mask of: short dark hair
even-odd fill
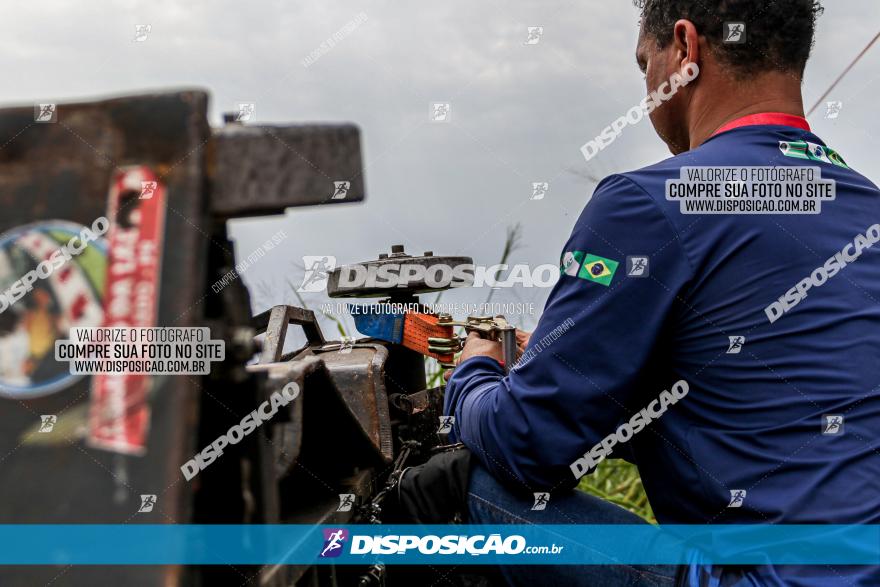
[[[730,66],[739,78],[758,69],[769,69],[802,75],[813,46],[816,20],[823,10],[819,0],[635,0],[635,4],[642,11],[642,27],[647,36],[654,39],[662,49],[672,41],[674,23],[679,19],[689,19],[707,40],[714,53],[720,61]],[[725,26],[729,22],[745,22],[745,43],[737,44],[724,42]]]

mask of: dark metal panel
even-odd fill
[[[334,203],[356,202],[364,200],[364,184],[359,129],[354,125],[248,126],[233,122],[216,131],[210,173],[212,187],[211,212],[222,217],[229,217],[280,213],[287,207]],[[344,194],[338,191],[336,182],[349,182]]]
[[[128,165],[147,165],[162,179],[168,194],[157,326],[186,326],[200,322],[198,303],[204,294],[205,255],[210,245],[206,240],[204,149],[210,136],[206,115],[207,95],[199,91],[182,91],[57,106],[55,123],[35,123],[33,106],[0,110],[0,234],[29,223],[59,220],[85,225],[106,214],[108,191],[114,171]],[[149,399],[152,419],[145,456],[127,456],[90,448],[84,441],[91,378],[80,379],[41,397],[0,397],[0,504],[0,523],[168,523],[189,521],[190,489],[182,480],[179,467],[193,451],[198,384],[183,377],[158,378]],[[179,584],[181,568],[82,567],[70,568],[0,568],[0,584],[29,585],[52,583],[59,585],[124,584],[130,587]],[[56,430],[50,434],[35,434],[42,414],[57,414]],[[141,493],[158,495],[154,512],[137,514]],[[55,332],[55,338],[66,338],[66,333]]]

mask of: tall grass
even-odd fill
[[[657,523],[654,516],[637,469],[634,465],[620,459],[608,459],[601,462],[594,473],[581,479],[578,488],[581,490],[618,505],[638,515],[650,523]]]

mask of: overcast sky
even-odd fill
[[[511,261],[533,264],[558,263],[562,244],[595,185],[588,178],[647,165],[669,155],[646,119],[587,164],[578,149],[644,97],[643,80],[634,63],[638,13],[628,0],[593,0],[573,2],[507,0],[418,2],[375,2],[187,1],[70,2],[45,0],[38,2],[6,2],[0,9],[0,67],[4,74],[0,102],[14,104],[102,97],[175,87],[202,87],[210,91],[212,124],[239,102],[255,102],[257,122],[351,121],[362,128],[367,200],[364,204],[290,210],[278,219],[241,221],[232,227],[238,251],[245,256],[276,230],[283,229],[290,237],[244,275],[245,282],[260,286],[255,311],[275,303],[295,301],[285,277],[300,283],[302,255],[335,255],[341,264],[373,258],[393,244],[405,244],[409,252],[472,255],[477,263],[497,263],[508,225],[522,223],[522,246]],[[876,182],[880,181],[877,105],[880,46],[875,46],[828,99],[844,102],[838,119],[826,121],[824,105],[810,119],[815,131],[852,165]],[[810,106],[880,28],[880,4],[875,0],[826,0],[814,55],[806,72],[805,99]],[[348,22],[367,18],[308,68],[301,61]],[[496,298],[535,301],[539,313],[548,289],[498,292]],[[430,102],[451,102],[452,122],[432,125],[428,116]],[[456,291],[443,301],[481,302],[488,291]],[[543,200],[530,201],[532,182],[549,181],[551,190]],[[545,27],[539,44],[525,45],[529,25]],[[152,25],[146,42],[134,42],[135,24]],[[536,316],[522,320],[523,326],[533,326]]]

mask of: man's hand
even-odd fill
[[[499,362],[503,361],[502,347],[500,342],[490,340],[481,338],[479,334],[475,332],[471,332],[466,339],[464,347],[458,360],[459,363],[476,356],[487,356]]]
[[[481,338],[477,332],[471,332],[466,339],[464,347],[457,362],[457,365],[470,358],[477,356],[487,356],[501,363],[503,362],[502,346],[500,342],[490,340]],[[517,329],[516,333],[517,345],[520,354],[524,351],[528,343],[531,333],[525,332]],[[447,370],[443,377],[447,380],[451,377],[452,370]]]
[[[518,355],[520,355],[526,351],[530,338],[532,333],[516,329],[516,339],[518,350],[519,351]]]

